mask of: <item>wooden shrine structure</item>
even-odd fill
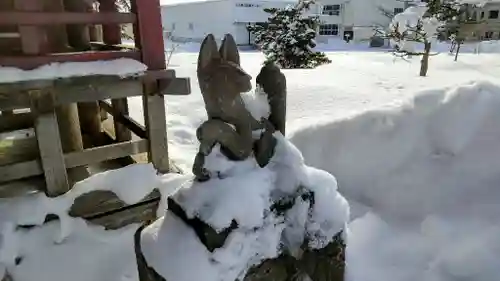
[[[28,192],[44,192],[51,197],[59,196],[70,190],[74,182],[89,176],[89,166],[118,159],[122,165],[143,161],[136,155],[147,155],[146,161],[151,162],[159,172],[165,173],[173,170],[168,155],[166,130],[165,95],[185,95],[190,93],[189,78],[176,78],[175,71],[166,69],[164,54],[164,45],[159,0],[131,0],[131,11],[121,12],[115,0],[0,0],[0,67],[10,66],[30,70],[54,62],[88,62],[128,58],[136,60],[147,66],[148,70],[140,75],[126,78],[115,76],[100,75],[0,83],[0,133],[8,133],[34,127],[34,137],[12,142],[0,142],[0,198],[22,196]],[[141,220],[154,214],[159,194],[152,194],[137,206],[127,206],[113,194],[97,191],[78,198],[70,211],[71,215],[85,218],[110,228],[116,228],[133,221]],[[144,126],[129,116],[127,98],[136,96],[143,98],[144,116]],[[125,25],[132,27],[135,44],[131,47],[122,44],[122,29]],[[119,220],[106,218],[111,214],[126,213]],[[37,182],[32,186],[26,182]]]

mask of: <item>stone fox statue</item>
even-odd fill
[[[198,180],[207,180],[211,177],[204,168],[205,158],[218,142],[221,146],[221,151],[228,159],[236,161],[248,158],[253,152],[258,163],[262,168],[268,163],[274,152],[276,141],[273,136],[275,129],[272,123],[266,119],[256,120],[247,109],[240,94],[252,89],[251,81],[252,77],[241,68],[239,53],[235,42],[231,34],[226,34],[219,50],[213,34],[209,34],[204,40],[201,46],[198,60],[197,73],[199,86],[203,96],[208,118],[197,130],[197,137],[200,142],[200,148],[193,165],[193,172]],[[263,130],[259,139],[254,141],[251,133],[256,130]]]

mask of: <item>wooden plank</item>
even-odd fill
[[[119,229],[127,225],[134,223],[143,223],[143,222],[155,220],[157,217],[156,215],[159,204],[159,200],[155,200],[155,201],[144,204],[140,204],[136,206],[130,207],[105,215],[93,218],[88,219],[91,223],[103,226],[107,229]]]
[[[37,145],[37,141],[35,137],[28,137],[24,138],[7,139],[0,140],[0,166],[16,163],[37,159],[39,155],[39,153]]]
[[[65,154],[64,158],[69,168],[102,162],[106,160],[110,160],[119,158],[135,154],[142,153],[146,152],[148,150],[147,141],[145,140],[133,140],[135,141],[130,141],[86,149],[81,152]]]
[[[121,200],[115,193],[107,190],[97,190],[83,194],[74,200],[74,202],[69,211],[69,215],[75,217],[82,217],[88,219],[96,218],[105,216],[117,211],[122,210],[128,207],[126,203]],[[146,202],[157,201],[161,196],[157,189],[146,195],[138,204]]]
[[[111,60],[121,58],[129,58],[140,61],[141,59],[141,55],[139,51],[100,51],[98,52],[90,51],[88,52],[66,53],[50,54],[39,56],[0,56],[0,65],[4,66],[17,67],[26,70],[31,70],[46,64],[56,62],[87,62],[101,60]]]
[[[114,80],[116,83],[104,83],[99,85],[96,83],[92,84],[82,85],[75,83],[67,88],[62,86],[54,86],[54,92],[56,92],[55,101],[56,106],[79,102],[90,102],[99,100],[121,98],[136,96],[140,96],[142,93],[142,85],[140,81],[134,80]],[[28,91],[11,92],[9,96],[1,94],[2,87],[0,84],[0,110],[22,108],[29,106],[29,96]],[[60,80],[55,83],[60,85]]]
[[[116,119],[114,117],[115,139],[118,142],[127,141],[132,139],[132,135],[130,130],[123,124]],[[112,106],[114,110],[113,111],[120,115],[124,116],[128,116],[129,115],[129,111],[127,98],[124,98],[120,99],[113,99],[111,100]]]
[[[145,81],[154,81],[152,77],[167,77],[171,75],[175,75],[173,71],[169,70],[158,73],[152,72],[142,76],[123,78],[116,76],[98,75],[79,77],[64,78],[56,80],[36,80],[12,83],[0,84],[0,111],[14,109],[29,107],[30,100],[27,91],[33,89],[38,89],[53,88],[60,94],[56,94],[55,105],[77,102],[89,102],[108,99],[116,99],[142,95],[143,91],[142,84]]]
[[[165,79],[159,80],[159,88],[161,94],[164,95],[189,95],[191,92],[190,79],[188,78],[175,78],[171,79]]]
[[[0,114],[0,133],[8,132],[18,130],[29,128],[33,127],[34,123],[34,119],[31,112],[25,112],[13,114],[6,114],[5,115],[3,111],[1,116]]]
[[[64,104],[74,102],[88,102],[107,99],[117,99],[141,95],[141,84],[139,81],[131,80],[124,80],[117,83],[107,83],[99,85],[96,84],[91,87],[80,85],[74,85],[70,86],[65,89],[62,87],[56,86],[57,95],[56,98],[56,104]]]
[[[159,0],[150,0],[146,1],[142,0],[143,1],[132,1],[133,5],[132,4],[133,12],[137,12],[137,24],[134,30],[136,44],[141,50],[142,58],[142,62],[147,65],[149,70],[157,70],[166,68],[165,55],[161,15],[160,11],[161,9]]]
[[[79,151],[83,151],[83,142],[82,138],[77,105],[76,103],[67,103],[56,107],[56,112],[59,129],[59,134],[63,149],[64,153]]]
[[[143,95],[143,104],[147,134],[149,143],[149,153],[148,155],[149,159],[160,173],[165,173],[169,172],[168,146],[167,141],[166,121],[165,102],[163,95]],[[146,83],[145,88],[154,87],[154,85],[147,85]]]
[[[92,138],[96,138],[100,135],[102,131],[100,111],[99,105],[97,101],[91,102],[82,102],[78,103],[78,113],[80,125],[82,133],[87,135]]]
[[[72,85],[94,87],[104,84],[111,84],[129,81],[152,82],[162,79],[170,79],[175,77],[175,70],[159,70],[157,71],[147,71],[144,73],[139,73],[135,75],[123,78],[115,75],[93,75],[79,76],[56,78],[52,79],[19,81],[6,83],[0,83],[0,93],[4,93],[4,96],[8,96],[9,93],[26,90],[47,88],[64,87],[71,87]]]
[[[103,162],[102,161],[116,159],[135,154],[144,153],[148,151],[148,144],[146,140],[136,140],[127,142],[108,145],[87,149],[80,152],[74,152],[65,154],[63,159],[65,164],[65,168],[72,168],[85,165]],[[39,160],[34,160],[32,161],[24,162],[6,166],[0,166],[0,182],[5,182],[24,178],[39,175],[44,172]]]
[[[100,101],[99,103],[102,109],[103,109],[111,115],[112,115],[113,119],[114,122],[118,122],[122,124],[130,130],[136,135],[141,138],[145,139],[147,136],[146,130],[144,126],[140,124],[129,116],[127,116],[123,115],[118,112],[116,112],[113,108],[108,102],[104,101]]]
[[[7,182],[15,180],[43,174],[43,169],[40,160],[34,160],[32,161],[24,162],[13,164],[6,166],[0,166],[0,183]]]
[[[32,91],[32,111],[36,112],[37,116],[35,120],[35,133],[37,138],[40,155],[43,171],[45,177],[47,189],[47,195],[52,197],[62,195],[70,189],[63,156],[63,152],[60,138],[58,124],[53,100],[53,96],[50,92]]]
[[[0,25],[28,25],[32,26],[49,25],[74,24],[118,24],[135,23],[137,19],[136,15],[132,13],[104,12],[94,13],[72,12],[50,12],[11,11],[7,12],[0,12]]]

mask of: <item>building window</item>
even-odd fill
[[[396,15],[400,13],[404,12],[404,8],[394,8],[394,15]]]
[[[482,12],[481,13],[480,19],[483,19],[485,15],[484,11]]]
[[[194,24],[193,23],[189,23],[188,27],[189,29],[190,30],[194,30]]]
[[[499,10],[490,10],[489,13],[489,19],[498,19],[499,17]]]
[[[262,6],[258,4],[246,3],[236,3],[236,7],[240,7],[253,8],[258,8]]]
[[[320,35],[338,35],[339,33],[339,28],[337,24],[322,24],[324,25],[320,25],[319,32]]]
[[[340,5],[338,4],[334,5],[324,5],[323,7],[322,14],[325,15],[336,15],[336,16],[340,15]]]
[[[487,31],[486,33],[485,31],[485,35],[484,38],[487,39],[492,39],[493,35],[493,32],[489,31]]]
[[[473,20],[477,20],[477,12],[475,11],[473,11],[471,17],[468,19]]]

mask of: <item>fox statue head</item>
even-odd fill
[[[229,101],[233,100],[241,93],[250,91],[252,87],[251,83],[252,77],[240,67],[240,57],[236,43],[232,35],[226,34],[219,49],[213,35],[209,34],[204,40],[201,46],[198,61],[197,69],[198,81],[208,112],[212,111],[212,107],[220,106],[220,98]]]

